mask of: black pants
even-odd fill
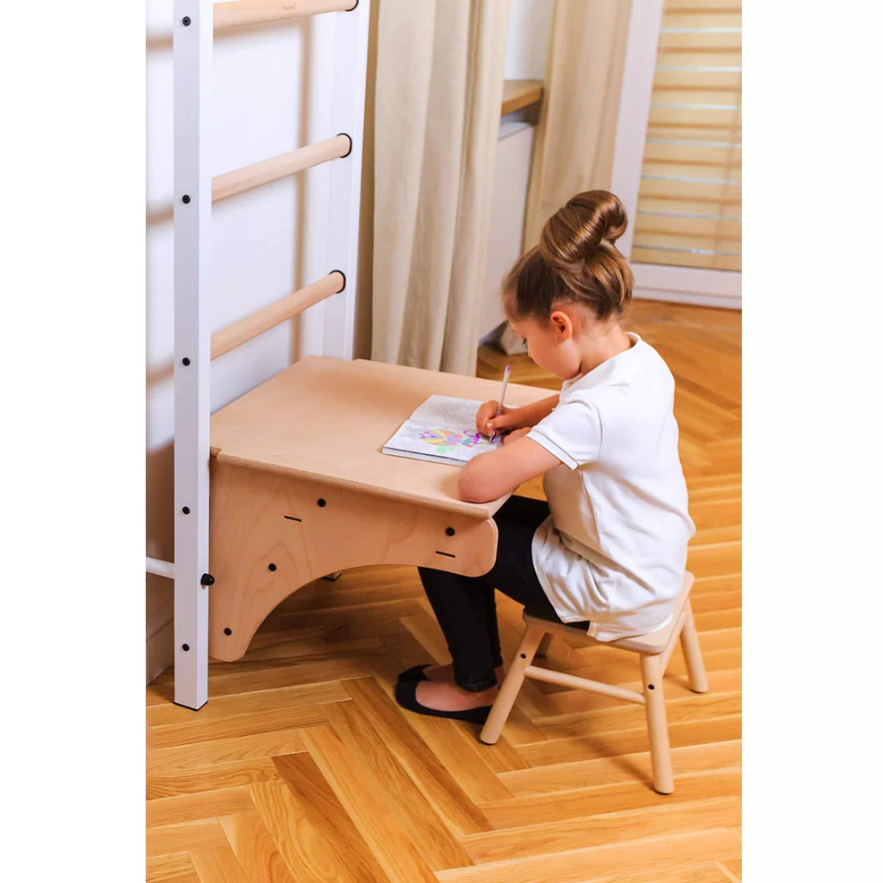
[[[479,692],[497,684],[494,668],[503,664],[500,645],[494,592],[495,588],[523,605],[532,615],[560,622],[534,571],[531,549],[532,539],[537,528],[549,514],[548,503],[542,501],[512,496],[494,516],[499,532],[496,562],[488,573],[479,577],[469,577],[432,569],[418,568],[424,588],[446,639],[453,664],[456,684],[469,691]],[[589,622],[581,623],[587,630]]]

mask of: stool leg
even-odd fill
[[[654,790],[662,794],[670,794],[673,790],[673,776],[663,688],[663,675],[659,656],[641,656],[642,678],[644,689],[646,717],[649,737]]]
[[[549,647],[552,641],[553,636],[552,633],[546,633],[541,640],[535,655],[541,657],[547,656]]]
[[[524,671],[532,662],[544,633],[542,629],[536,626],[529,626],[525,632],[515,657],[510,666],[493,706],[480,735],[481,741],[487,744],[494,744],[498,739],[514,704],[525,678]]]
[[[688,599],[686,603],[686,614],[680,636],[681,646],[685,659],[689,683],[692,690],[699,693],[707,692],[708,684],[700,647],[690,604]]]

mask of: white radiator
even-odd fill
[[[534,133],[534,127],[526,122],[504,120],[501,124],[497,150],[493,197],[491,231],[486,274],[482,299],[480,338],[484,339],[505,320],[500,300],[500,284],[503,277],[521,253],[524,219]]]

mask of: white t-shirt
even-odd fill
[[[559,403],[551,414],[534,426],[527,435],[563,461],[544,475],[544,487],[551,513],[534,535],[532,547],[533,566],[554,609],[563,622],[590,620],[589,635],[603,641],[652,632],[667,625],[686,570],[687,543],[696,530],[688,512],[687,490],[678,454],[678,428],[673,413],[674,379],[659,353],[631,332],[632,347],[562,386]]]

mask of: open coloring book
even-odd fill
[[[481,402],[433,394],[422,404],[383,447],[383,453],[416,459],[462,466],[478,454],[495,449],[503,442],[499,434],[493,443],[475,430],[475,417]]]

